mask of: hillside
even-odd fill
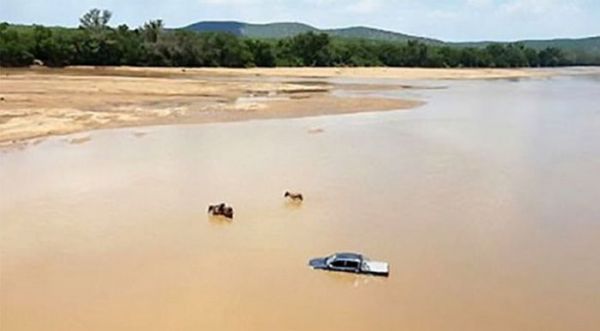
[[[354,38],[385,41],[402,42],[410,40],[417,40],[429,43],[434,43],[438,44],[443,43],[442,41],[433,39],[415,36],[384,30],[367,27],[350,27],[348,28],[335,29],[321,30],[324,32],[328,33],[333,36],[345,38]]]
[[[255,38],[284,38],[311,31],[316,32],[324,32],[336,37],[347,38],[353,38],[388,41],[397,41],[418,40],[433,43],[441,43],[441,41],[384,30],[366,27],[353,27],[337,29],[319,29],[306,24],[289,22],[262,24],[254,24],[232,21],[203,21],[184,27],[184,29],[200,32],[228,32],[239,36]]]
[[[555,47],[567,50],[587,50],[600,52],[600,36],[595,37],[581,38],[575,39],[569,38],[559,39],[537,40],[524,40],[518,41],[528,47],[536,49],[542,49],[548,47]],[[483,47],[496,42],[494,41],[485,41],[481,42],[473,42],[453,43],[457,45],[468,47]]]
[[[339,38],[362,39],[395,42],[405,42],[409,40],[416,40],[431,44],[461,47],[484,47],[490,44],[499,42],[494,41],[472,42],[446,42],[439,40],[368,27],[353,27],[334,29],[320,29],[306,24],[289,22],[264,24],[254,24],[232,21],[203,21],[184,27],[184,29],[200,32],[216,31],[227,32],[243,37],[275,39],[288,37],[311,31],[316,32],[322,32]],[[568,56],[580,63],[596,63],[600,61],[600,36],[586,38],[570,39],[532,40],[517,41],[528,47],[539,50],[549,47],[559,48],[566,52]]]
[[[184,27],[184,29],[200,32],[228,32],[242,37],[263,38],[283,38],[311,31],[319,31],[319,30],[309,25],[298,23],[282,23],[260,24],[254,24],[232,21],[203,21]]]
[[[600,36],[593,37],[574,39],[565,38],[561,39],[537,40],[523,40],[518,42],[523,44],[527,47],[537,50],[541,50],[548,47],[552,47],[561,49],[571,56],[575,56],[578,62],[587,63],[597,63],[600,59]],[[476,42],[454,43],[450,44],[462,47],[483,47],[496,42],[490,41],[486,41],[482,42]]]

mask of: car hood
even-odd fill
[[[382,274],[388,274],[389,272],[389,264],[385,262],[375,261],[365,261],[364,264],[366,266],[367,272]]]
[[[309,266],[313,268],[318,268],[322,269],[323,268],[327,268],[326,258],[315,258],[310,260],[309,261]]]

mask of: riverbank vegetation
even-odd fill
[[[358,39],[334,38],[324,33],[309,32],[282,39],[255,39],[240,37],[228,33],[212,32],[202,33],[179,29],[165,29],[162,20],[149,21],[140,27],[133,29],[124,24],[114,27],[109,26],[111,15],[110,11],[94,9],[81,17],[79,28],[70,28],[0,24],[0,66],[26,66],[37,63],[57,67],[72,65],[118,65],[174,67],[206,67],[345,66],[435,67],[494,67],[498,68],[521,67],[543,67],[576,65],[581,64],[570,59],[558,48],[549,47],[538,51],[518,43],[496,43],[481,47],[457,47],[428,44],[420,41],[392,42]]]

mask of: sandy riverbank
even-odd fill
[[[258,68],[251,69],[191,68],[70,67],[63,69],[34,68],[30,69],[2,69],[0,88],[0,144],[7,145],[23,143],[31,139],[103,128],[185,123],[198,123],[266,118],[279,118],[404,109],[420,105],[422,101],[367,97],[338,97],[333,92],[340,90],[396,89],[411,88],[410,84],[400,84],[398,80],[441,79],[483,79],[550,76],[554,71],[523,69],[431,69],[409,68]],[[385,87],[364,81],[370,79],[393,79]],[[353,78],[352,84],[330,83],[330,78]],[[366,79],[357,84],[355,78]]]

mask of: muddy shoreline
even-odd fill
[[[241,69],[211,68],[72,67],[61,69],[38,68],[16,69],[1,68],[0,101],[0,146],[24,145],[34,139],[106,128],[133,127],[168,124],[240,121],[255,119],[286,118],[414,108],[422,104],[421,100],[405,100],[371,96],[341,97],[333,92],[423,88],[420,83],[413,85],[405,81],[429,79],[484,79],[542,77],[557,74],[558,71],[526,69],[432,69],[410,68],[265,68]],[[347,83],[331,82],[345,77],[353,81]]]
[[[321,79],[306,80],[301,77],[260,77],[248,76],[244,71],[240,74],[221,73],[210,70],[143,68],[91,68],[79,67],[60,69],[32,68],[28,69],[3,69],[0,95],[0,144],[7,145],[23,144],[33,139],[105,128],[132,127],[152,125],[190,123],[203,123],[296,117],[411,108],[419,105],[420,101],[378,98],[340,98],[331,93],[341,87]]]

